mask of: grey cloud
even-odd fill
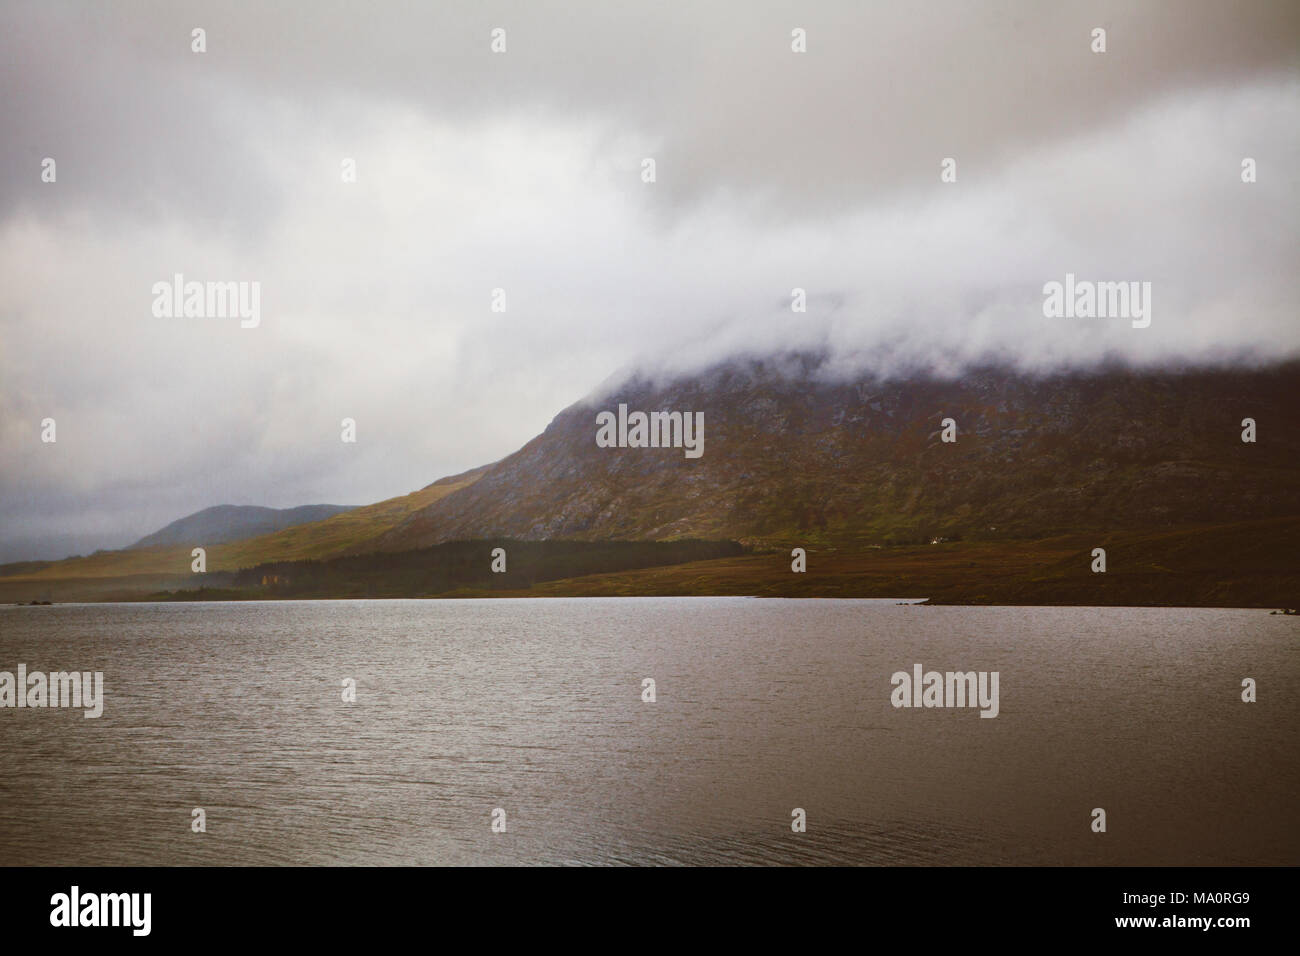
[[[295,132],[244,112],[249,104],[278,103],[319,126],[360,131],[373,100],[405,104],[431,117],[460,123],[508,113],[591,116],[658,150],[665,210],[720,195],[747,198],[772,216],[816,216],[893,191],[928,186],[941,157],[956,156],[969,175],[982,175],[1042,144],[1108,124],[1174,90],[1222,84],[1297,66],[1300,6],[1285,2],[1194,0],[1052,4],[1032,2],[857,3],[540,3],[141,3],[117,7],[85,2],[9,6],[0,35],[5,88],[23,92],[0,105],[0,127],[5,128],[6,208],[36,188],[14,172],[33,169],[39,153],[62,155],[73,196],[87,179],[103,184],[92,196],[141,213],[188,213],[253,221],[275,204],[276,172],[261,167],[254,142],[273,155],[277,139]],[[200,57],[189,51],[189,32],[196,25],[208,31],[209,51]],[[790,30],[797,25],[809,31],[809,53],[790,54]],[[1107,28],[1109,51],[1100,57],[1089,50],[1090,29]],[[488,53],[489,30],[507,29],[508,54]]]
[[[1036,369],[1121,356],[1136,363],[1294,355],[1300,104],[1294,3],[936,4],[6,4],[0,15],[0,385],[0,539],[13,542],[130,540],[209,504],[367,503],[508,454],[621,366],[681,372],[745,351],[827,349],[842,373],[894,363],[953,369],[992,356]],[[1148,279],[1156,286],[1156,321],[1141,335],[1116,324],[1043,320],[1041,285],[1070,271],[1100,279]],[[265,321],[255,332],[209,320],[158,320],[149,313],[150,285],[179,271],[197,279],[260,280]],[[35,440],[44,415],[59,419],[58,448]],[[1242,185],[1237,170],[1243,155],[1259,159],[1260,182]],[[809,290],[809,313],[792,315],[787,296],[795,285]],[[359,182],[339,187],[342,155],[357,156]],[[508,28],[508,54],[486,52],[491,27]],[[38,182],[41,156],[59,159],[58,185]],[[1110,53],[1090,54],[1087,31],[1107,27]],[[958,158],[958,184],[937,182],[941,157]],[[337,441],[343,415],[359,421],[357,446]],[[791,27],[809,30],[809,54],[789,53]],[[191,27],[207,28],[209,53],[189,53]],[[659,158],[657,183],[638,181],[643,155]],[[490,313],[488,293],[506,287],[510,311]]]

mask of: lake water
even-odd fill
[[[0,671],[103,671],[103,717],[86,720],[80,710],[0,709],[0,864],[804,864],[1299,864],[1300,620],[1255,610],[897,606],[893,601],[633,598],[90,605],[0,608]],[[891,673],[924,669],[999,672],[999,716],[981,719],[977,709],[893,708]],[[1242,678],[1258,681],[1258,703],[1241,702]],[[206,811],[207,833],[191,833],[191,810]],[[1107,812],[1107,833],[1091,832],[1092,809]],[[806,810],[807,832],[791,832],[792,809]],[[506,833],[491,832],[493,808],[506,810]],[[356,680],[357,702],[342,701],[342,679]],[[656,702],[642,702],[642,679],[655,679]]]

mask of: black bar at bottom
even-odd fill
[[[128,945],[231,939],[274,942],[371,943],[453,930],[496,943],[507,933],[538,941],[555,934],[610,946],[675,945],[703,935],[771,940],[776,934],[810,942],[832,931],[871,941],[983,943],[1080,937],[1227,944],[1277,935],[1293,921],[1295,870],[1286,868],[1098,869],[950,868],[595,870],[388,868],[0,868],[0,925],[6,943],[33,937],[54,943],[60,936],[96,945],[114,938]],[[119,923],[85,927],[82,922]]]

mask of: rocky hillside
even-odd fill
[[[1115,368],[1037,377],[986,367],[949,381],[928,375],[899,379],[828,380],[818,359],[804,356],[781,362],[728,363],[696,376],[658,383],[638,378],[561,412],[542,434],[464,487],[413,513],[368,545],[391,551],[474,538],[728,538],[751,544],[824,543],[853,547],[954,539],[1038,538],[1067,532],[1154,529],[1300,514],[1300,362],[1258,370],[1134,370]],[[597,412],[617,410],[620,402],[630,410],[704,412],[704,455],[689,459],[681,448],[597,447]],[[1257,442],[1242,442],[1243,418],[1257,421]],[[945,417],[956,422],[956,442],[941,441]]]

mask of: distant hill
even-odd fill
[[[441,479],[415,492],[360,507],[348,509],[321,520],[298,524],[272,532],[220,543],[206,542],[208,571],[232,571],[274,561],[324,559],[358,551],[375,551],[368,543],[400,522],[406,515],[473,483],[490,465]],[[97,552],[91,555],[50,562],[28,562],[0,565],[0,581],[75,579],[85,581],[115,578],[180,575],[184,581],[190,579],[192,539],[179,544],[145,547],[142,542],[126,550]]]
[[[173,522],[129,546],[126,550],[179,546],[207,546],[271,533],[295,526],[319,521],[353,510],[353,506],[326,505],[322,504],[280,509],[256,506],[221,505],[207,508]]]
[[[1165,528],[1300,515],[1300,362],[1259,369],[1144,370],[1107,368],[1034,376],[997,368],[975,369],[950,380],[934,376],[832,378],[816,357],[796,356],[784,361],[729,362],[700,374],[658,383],[639,378],[561,411],[541,435],[484,472],[477,481],[414,512],[365,548],[396,551],[467,539],[666,539],[686,537],[759,545],[831,545],[846,548],[926,543],[935,538],[975,540],[1034,539],[1069,533]],[[704,455],[687,459],[682,449],[597,447],[596,414],[624,403],[630,410],[704,412]],[[1243,418],[1257,421],[1257,442],[1241,441]],[[956,422],[956,443],[941,441],[945,418]]]

